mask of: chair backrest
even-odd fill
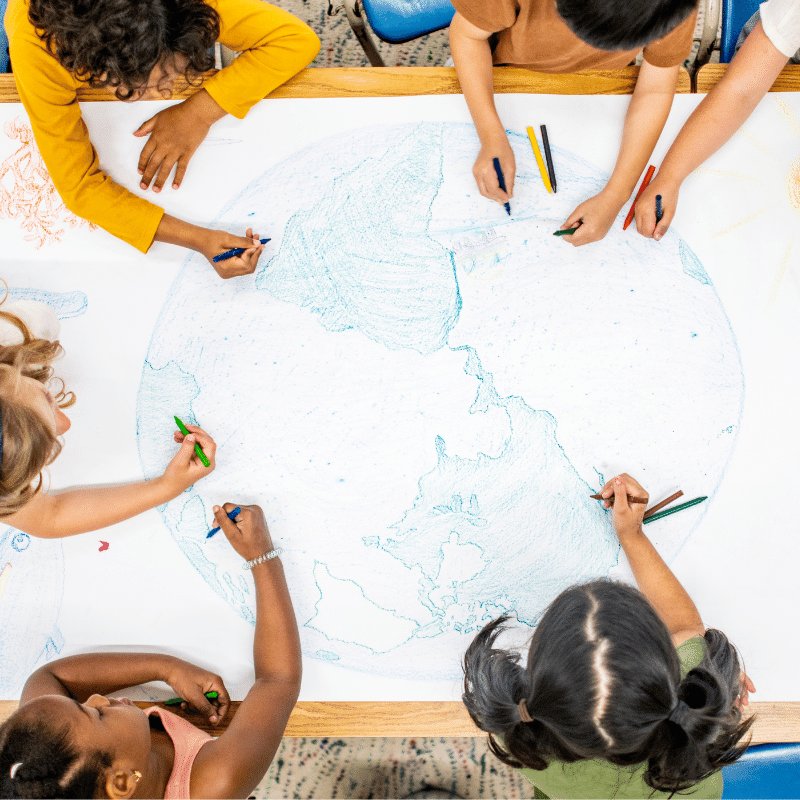
[[[736,43],[743,27],[758,8],[760,4],[759,0],[724,0],[723,5],[720,56],[720,63],[729,63],[734,56]]]
[[[723,800],[738,798],[749,798],[756,800],[763,798],[800,798],[800,743],[754,745],[749,748],[740,760],[722,770],[724,783]]]
[[[449,26],[455,11],[449,0],[363,0],[363,7],[370,25],[375,33],[383,40],[392,43],[401,43]]]

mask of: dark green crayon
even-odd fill
[[[200,458],[201,462],[205,467],[209,467],[210,463],[199,444],[196,441],[194,448],[196,455]],[[184,436],[186,436],[190,433],[182,421],[176,416],[174,416],[175,421],[179,429]]]
[[[580,226],[576,227],[555,231],[553,235],[558,236],[570,235],[574,233],[578,230]]]
[[[169,700],[164,701],[164,706],[176,706],[188,702],[179,697],[168,699]],[[218,692],[215,691],[205,692],[205,697],[211,700],[214,700],[218,698]]]
[[[702,497],[696,498],[666,510],[657,513],[643,520],[643,525],[670,515],[687,508],[691,507],[700,503],[707,499],[707,495]]]

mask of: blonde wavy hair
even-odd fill
[[[59,408],[71,406],[75,401],[74,393],[66,391],[62,379],[53,377],[52,362],[64,353],[59,341],[52,341],[35,337],[24,322],[14,314],[0,309],[0,318],[12,323],[23,335],[22,343],[9,346],[0,346],[0,417],[2,421],[2,452],[0,456],[0,517],[11,514],[21,509],[41,490],[43,482],[42,472],[61,452],[61,444],[55,434],[37,413],[18,399],[18,386],[23,375],[46,385],[55,380],[61,385],[54,395]]]

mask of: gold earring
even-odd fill
[[[143,776],[141,772],[138,770],[134,770],[133,773],[137,783],[140,781]]]

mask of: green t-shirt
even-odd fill
[[[601,799],[620,798],[668,798],[670,794],[654,790],[645,783],[643,776],[647,765],[618,766],[604,760],[593,759],[569,763],[552,761],[545,770],[521,769],[520,773],[550,798],[557,800],[569,798]],[[681,667],[681,677],[700,664],[706,652],[705,640],[701,637],[694,637],[682,643],[677,649]],[[687,797],[717,799],[722,797],[723,784],[722,773],[718,771],[685,792],[677,793],[673,797]]]

